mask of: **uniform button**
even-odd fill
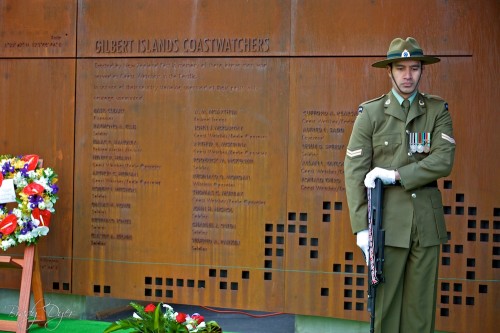
[[[410,133],[409,130],[406,130],[406,134],[409,134]]]
[[[408,156],[411,156],[413,154],[410,152],[408,152]]]
[[[388,145],[388,141],[386,141],[383,143],[387,146]]]
[[[411,196],[412,198],[416,198],[416,194],[414,193],[412,193]]]

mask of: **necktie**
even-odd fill
[[[407,99],[405,99],[402,104],[403,108],[404,111],[406,115],[408,114],[410,106],[410,101]]]

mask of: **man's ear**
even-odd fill
[[[392,63],[390,64],[388,64],[386,68],[387,68],[387,72],[389,77],[392,77]]]

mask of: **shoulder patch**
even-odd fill
[[[361,114],[363,111],[363,106],[359,106],[358,110],[358,114]]]

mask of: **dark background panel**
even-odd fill
[[[289,54],[290,14],[290,2],[277,0],[255,1],[233,0],[213,1],[207,0],[194,2],[179,0],[157,1],[148,0],[132,1],[93,1],[79,0],[78,56],[116,57],[125,56],[155,57],[160,56],[250,56],[285,55]]]
[[[280,257],[274,263],[265,258],[264,244],[278,244],[283,237],[267,235],[278,229],[285,205],[286,156],[287,108],[288,60],[267,58],[243,59],[104,59],[80,60],[78,68],[78,91],[82,94],[77,103],[76,130],[76,171],[89,181],[76,183],[75,200],[76,233],[74,253],[77,258],[86,258],[74,264],[75,287],[78,293],[92,292],[94,284],[111,286],[111,296],[122,297],[127,294],[139,298],[145,297],[144,282],[151,266],[162,276],[169,275],[181,280],[193,280],[203,272],[210,297],[205,300],[213,305],[228,303],[235,307],[251,306],[258,309],[267,292],[275,295],[267,300],[268,306],[282,309],[282,297],[279,291],[280,273],[277,269]],[[121,275],[109,274],[107,263],[122,262],[132,278],[143,282],[136,292],[118,287],[123,283]],[[192,297],[183,300],[181,291],[170,296],[173,302],[193,302]],[[234,295],[230,300],[215,291],[227,289]],[[143,262],[146,269],[136,269],[138,262]],[[268,268],[269,280],[260,271]],[[254,297],[247,299],[248,293],[253,293]],[[161,298],[159,291],[154,297]]]
[[[10,60],[2,59],[0,63],[0,96],[1,104],[0,121],[2,125],[2,139],[0,149],[2,153],[14,155],[37,154],[43,159],[44,167],[51,167],[58,175],[59,199],[55,206],[56,212],[51,223],[49,237],[40,240],[40,249],[41,265],[45,290],[50,291],[54,289],[63,292],[71,292],[71,270],[73,215],[73,165],[74,151],[73,147],[74,133],[74,79],[75,71],[74,60]],[[16,274],[10,275],[8,270],[2,270],[0,274],[2,286],[19,286],[19,280]],[[23,249],[9,249],[8,253],[21,254]]]
[[[15,58],[32,57],[74,57],[76,53],[76,0],[44,0],[40,1],[22,0],[0,0],[0,57],[11,57]]]
[[[356,1],[342,0],[338,1],[320,0],[316,1],[298,0],[292,0],[292,15],[291,53],[295,55],[374,56],[379,56],[387,54],[387,46],[394,37],[402,37],[413,36],[423,45],[426,54],[451,55],[458,55],[471,54],[474,49],[474,40],[478,32],[472,27],[489,24],[479,19],[485,12],[491,10],[498,12],[498,4],[493,1],[484,1],[479,5],[469,1],[455,2],[451,4],[445,0],[405,3],[396,0],[384,1]]]

